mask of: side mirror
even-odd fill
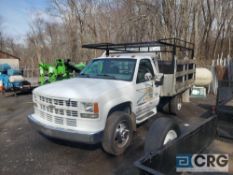
[[[163,85],[164,74],[160,73],[159,73],[155,75],[155,85],[158,86]]]
[[[152,80],[152,74],[148,72],[144,75],[144,79],[147,81]]]

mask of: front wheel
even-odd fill
[[[127,113],[123,112],[114,112],[108,117],[105,130],[104,133],[104,137],[102,143],[103,148],[106,152],[116,156],[122,154],[131,143],[133,135],[133,128],[130,116]]]

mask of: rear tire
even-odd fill
[[[169,107],[170,113],[174,114],[178,114],[179,111],[181,111],[182,105],[182,100],[180,95],[178,96],[173,97],[169,103]]]
[[[144,153],[147,154],[155,151],[162,148],[163,146],[176,139],[180,136],[180,129],[178,125],[173,119],[164,117],[159,117],[161,118],[156,119],[151,126],[145,140]]]
[[[103,149],[108,153],[116,156],[122,154],[132,142],[133,132],[133,128],[131,119],[129,115],[130,114],[128,114],[124,112],[114,112],[108,117],[105,130],[104,133],[104,135],[102,143]]]

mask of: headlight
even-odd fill
[[[97,118],[99,117],[99,108],[98,103],[89,103],[83,102],[82,105],[82,112],[80,114],[81,118],[94,118],[92,119]]]
[[[94,110],[93,103],[82,103],[83,105],[83,110],[86,112],[93,112]]]
[[[82,103],[83,109],[83,111],[93,113],[99,113],[99,110],[98,103],[84,103],[86,102]]]

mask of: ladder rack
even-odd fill
[[[106,43],[90,44],[86,44],[81,47],[84,48],[101,50],[105,50],[107,56],[109,55],[110,51],[113,51],[123,53],[145,53],[156,52],[154,53],[163,52],[169,52],[173,54],[174,57],[176,54],[176,50],[179,49],[183,51],[186,51],[191,52],[191,56],[193,59],[194,53],[194,44],[180,39],[174,38],[167,38],[165,39],[160,39],[156,41],[144,42],[123,43],[116,44],[112,43]]]

